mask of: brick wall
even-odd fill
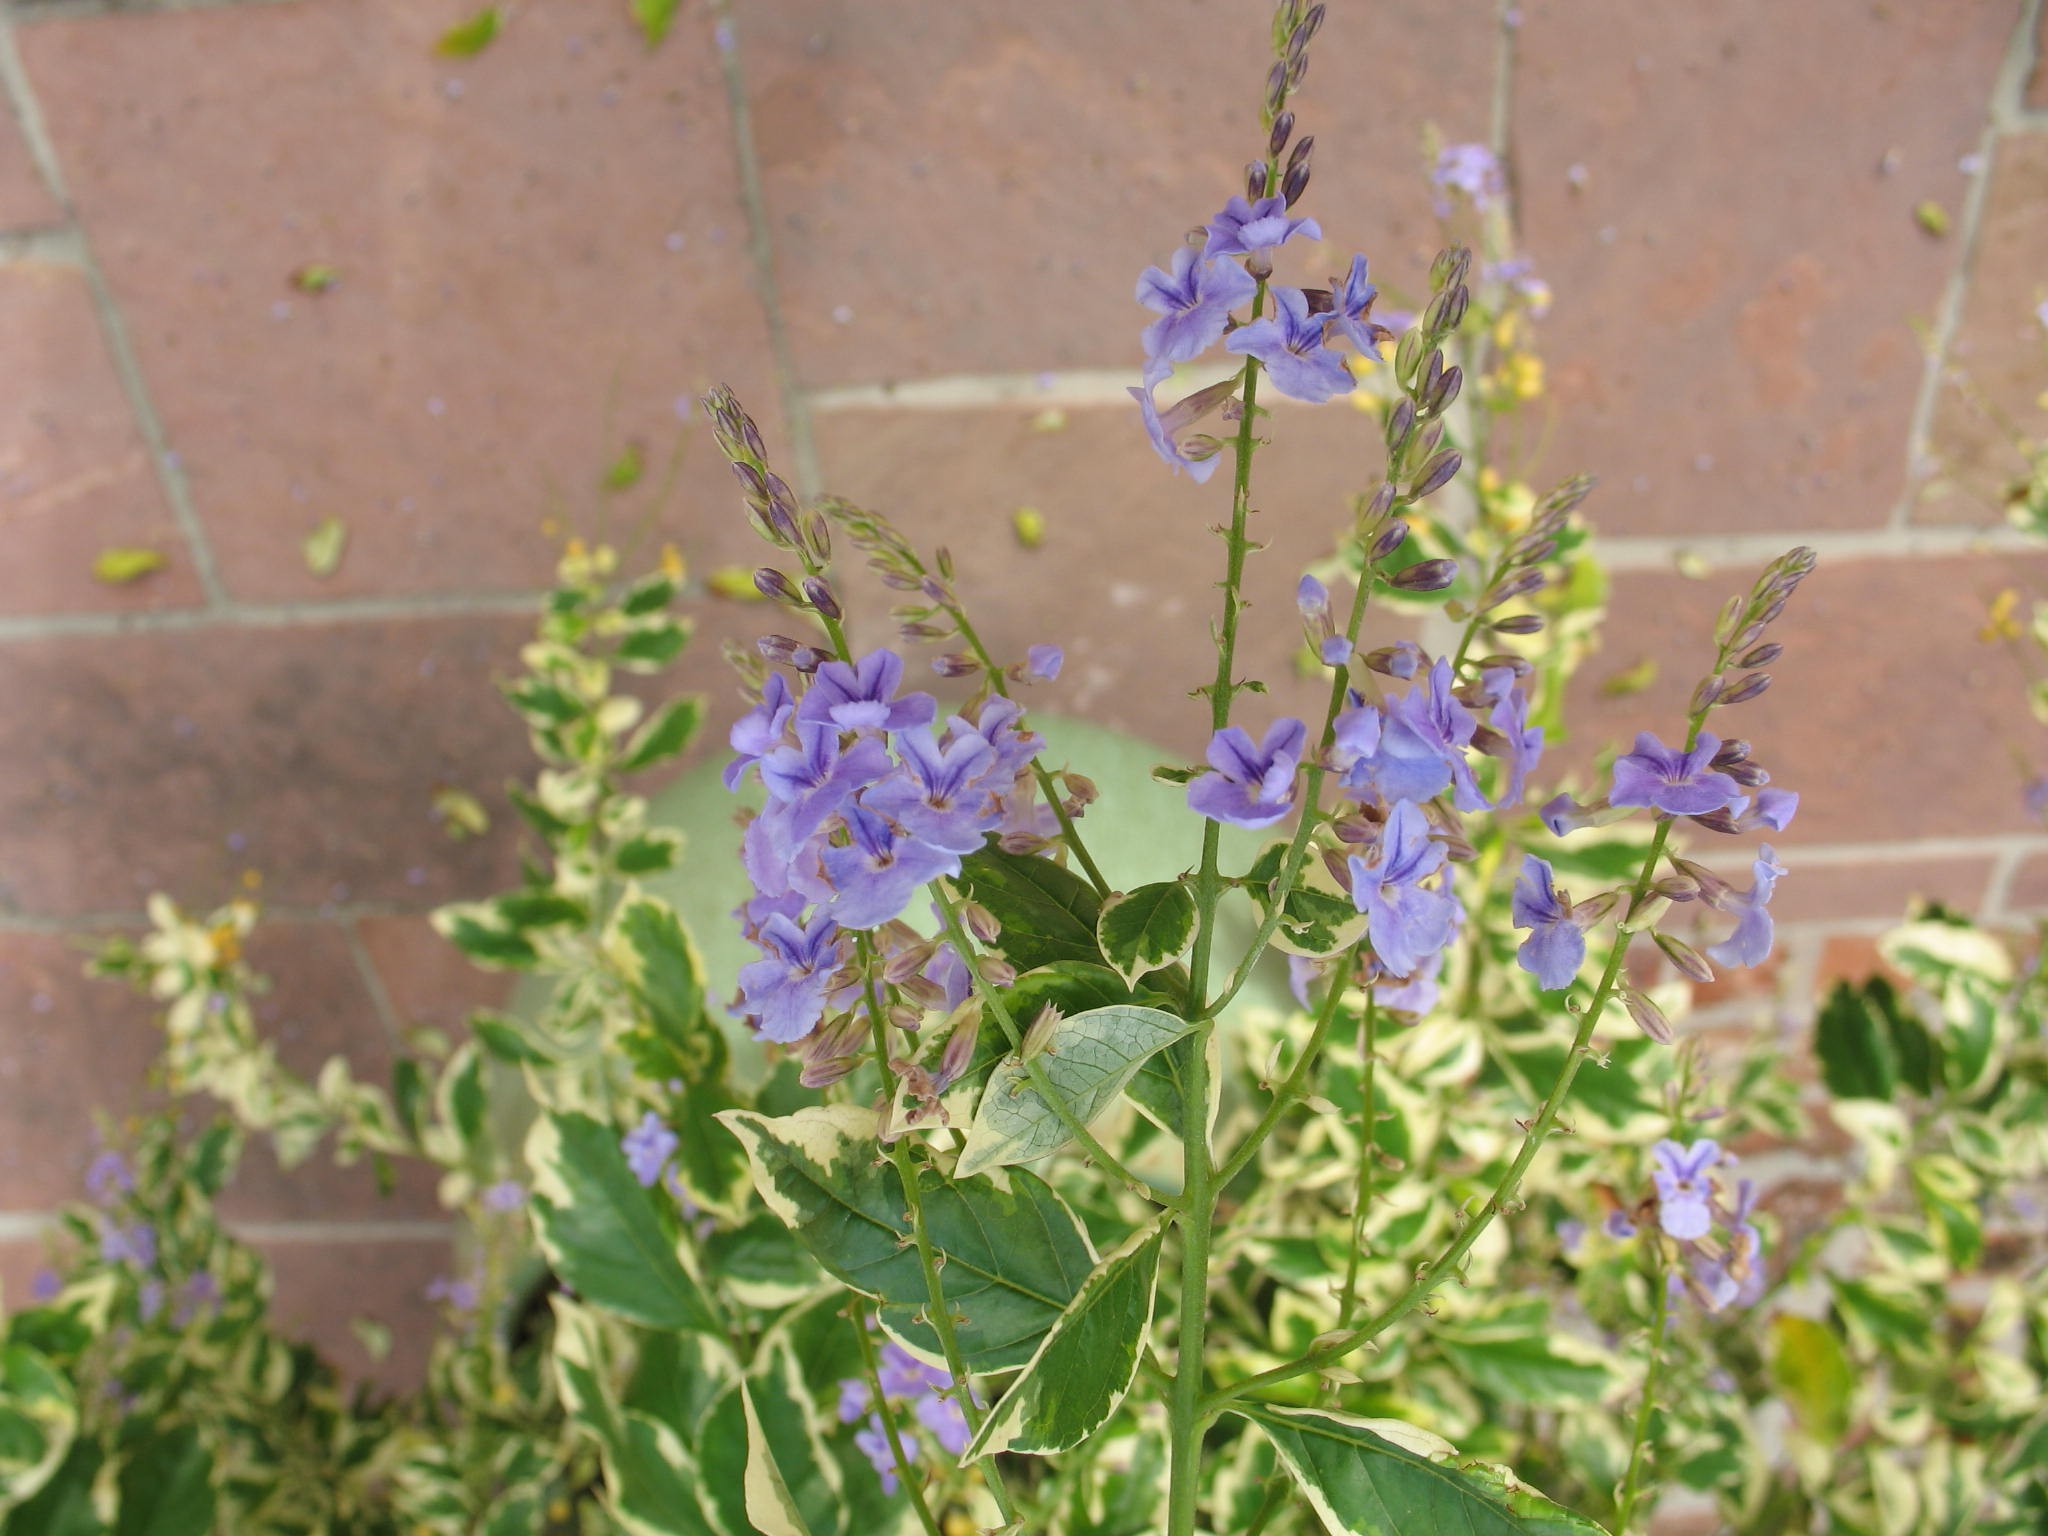
[[[512,875],[510,827],[454,844],[430,816],[437,787],[489,792],[525,765],[518,731],[484,686],[507,671],[561,528],[653,524],[703,571],[750,555],[721,466],[677,403],[720,378],[736,384],[801,478],[883,506],[962,553],[997,647],[1065,639],[1069,707],[1191,747],[1221,488],[1168,480],[1141,440],[1123,395],[1137,351],[1131,280],[1238,181],[1264,8],[1247,0],[904,0],[766,0],[737,6],[735,51],[696,5],[650,56],[613,0],[525,6],[477,59],[432,52],[469,0],[11,1],[0,23],[0,655],[0,1275],[19,1284],[42,1212],[72,1189],[92,1146],[87,1106],[135,1103],[150,1039],[142,1009],[77,979],[78,941],[132,928],[151,888],[202,906],[254,885],[278,919],[257,958],[279,977],[268,1015],[302,1065],[337,1047],[372,1062],[411,1021],[451,1022],[499,992],[437,949],[422,914]],[[1676,716],[1716,603],[1768,555],[1803,540],[1824,557],[1786,624],[1791,656],[1743,726],[1783,782],[1803,790],[1777,970],[1716,1002],[1725,1019],[1870,963],[1870,937],[1917,894],[2003,917],[2048,905],[2048,839],[2024,817],[2015,751],[2048,756],[2013,711],[2018,674],[1974,633],[2000,586],[2048,590],[2048,560],[2003,528],[1999,488],[2020,466],[1991,409],[2047,429],[2048,92],[2038,0],[1646,6],[1523,0],[1504,29],[1489,4],[1333,4],[1301,112],[1319,142],[1313,205],[1335,247],[1366,249],[1384,286],[1414,288],[1434,240],[1417,145],[1422,122],[1508,151],[1527,245],[1558,297],[1542,338],[1558,418],[1531,473],[1601,472],[1591,511],[1617,576],[1609,650],[1586,670],[1582,743]],[[424,1184],[378,1201],[363,1174],[285,1181],[256,1170],[236,1213],[279,1257],[287,1310],[339,1339],[351,1309],[415,1323],[447,1237]],[[1253,670],[1286,678],[1286,592],[1377,461],[1366,419],[1341,406],[1279,419],[1289,450],[1263,479]],[[675,495],[601,493],[600,472],[631,441],[658,462],[682,434]],[[749,630],[757,611],[707,604],[688,679],[724,699],[714,641]],[[157,548],[166,567],[128,587],[94,581],[93,557],[113,545]],[[341,567],[314,575],[301,544],[330,515],[349,529]],[[1650,655],[1660,664],[1648,693],[1613,701],[1596,685]],[[1045,547],[1016,551],[1007,520],[1023,504],[1046,514]],[[340,273],[322,295],[291,281],[309,262]],[[1923,201],[1947,212],[1943,237],[1915,221]]]

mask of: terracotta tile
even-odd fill
[[[1752,0],[1710,6],[1620,7],[1528,0],[1518,37],[1513,128],[1527,246],[1558,298],[1542,332],[1558,414],[1544,475],[1595,469],[1609,485],[1607,527],[1633,533],[1882,524],[1902,491],[1908,423],[1924,365],[1912,325],[1932,316],[1961,245],[1923,234],[1912,211],[1930,198],[1957,215],[1969,185],[1957,162],[1977,149],[1988,96],[2018,11],[2012,0],[1962,0],[1946,6],[1872,6],[1864,0],[1816,0],[1790,7]]]
[[[84,277],[77,269],[27,261],[0,266],[0,375],[34,384],[0,393],[0,529],[8,540],[9,558],[0,568],[0,612],[23,613],[145,609],[196,603],[200,592],[181,538],[108,353]],[[168,556],[168,566],[126,586],[113,586],[94,580],[93,563],[100,551],[116,546],[152,548]]]
[[[1028,409],[964,411],[852,411],[820,417],[817,435],[829,485],[858,504],[888,513],[927,557],[942,543],[956,552],[960,589],[980,634],[998,656],[1021,658],[1027,644],[1051,640],[1066,646],[1066,666],[1056,684],[1039,689],[1038,705],[1135,732],[1170,748],[1198,754],[1208,738],[1206,704],[1186,695],[1214,675],[1209,631],[1223,559],[1221,541],[1207,530],[1228,519],[1230,487],[1222,474],[1200,487],[1169,474],[1150,449],[1133,414],[1120,409],[1075,410],[1061,431],[1038,431]],[[1268,696],[1242,695],[1238,712],[1253,722],[1286,713],[1321,716],[1327,683],[1298,678],[1291,659],[1302,638],[1292,596],[1303,565],[1329,552],[1348,515],[1342,495],[1362,482],[1343,478],[1347,431],[1361,466],[1377,437],[1357,413],[1291,411],[1275,416],[1274,436],[1296,450],[1293,481],[1261,481],[1252,535],[1269,547],[1251,558],[1240,644],[1242,673],[1268,682]],[[1010,516],[1024,504],[1040,509],[1048,526],[1043,547],[1023,551],[1011,535]],[[870,641],[885,639],[880,589],[870,582],[860,593]],[[1403,628],[1370,632],[1378,644]]]
[[[1111,6],[1068,0],[1017,6],[994,0],[923,0],[893,8],[888,26],[852,0],[795,0],[743,12],[740,35],[783,300],[802,378],[817,385],[962,372],[1138,365],[1142,313],[1130,298],[1135,277],[1243,187],[1243,163],[1264,146],[1258,127],[1269,7],[1143,0]],[[1306,203],[1337,250],[1365,249],[1382,283],[1417,283],[1435,242],[1417,134],[1430,118],[1452,139],[1486,134],[1496,40],[1489,8],[1334,7],[1314,46],[1298,120],[1319,144]]]
[[[34,164],[24,137],[7,103],[0,101],[0,229],[12,230],[53,225],[62,222],[62,213]]]
[[[506,975],[481,971],[435,931],[426,917],[366,917],[357,923],[357,933],[382,982],[402,1028],[425,1024],[446,1031],[458,1031],[472,1010],[504,1008],[513,988]]]
[[[439,1321],[439,1309],[424,1293],[434,1278],[451,1273],[453,1258],[448,1242],[436,1240],[347,1240],[324,1238],[287,1241],[269,1239],[256,1243],[274,1272],[273,1324],[283,1333],[312,1342],[344,1375],[395,1390],[417,1389],[424,1379],[426,1359]],[[381,1363],[372,1360],[350,1327],[355,1319],[373,1320],[392,1330],[392,1351]]]
[[[1959,328],[1950,343],[1931,441],[1931,479],[1914,508],[1918,521],[2004,524],[2008,489],[2027,478],[2028,463],[2013,441],[2016,433],[2037,441],[2048,436],[2048,328],[2036,312],[2048,296],[2048,141],[2038,134],[2006,136],[1999,141]]]
[[[16,642],[0,649],[0,677],[10,707],[0,717],[0,758],[11,766],[0,787],[0,909],[49,916],[139,909],[147,893],[162,888],[196,907],[236,895],[248,870],[260,871],[265,900],[300,907],[362,899],[418,907],[495,888],[514,875],[510,816],[499,815],[492,836],[456,844],[443,835],[430,810],[436,787],[454,783],[488,796],[509,776],[530,771],[519,724],[490,694],[489,680],[513,672],[524,620],[478,618],[257,629],[237,627],[141,636]]]
[[[1710,718],[1715,733],[1748,739],[1778,784],[1802,793],[1798,820],[1779,844],[1887,842],[2028,828],[2014,752],[2034,749],[2036,733],[2019,708],[2024,679],[2007,654],[1976,640],[1987,601],[2004,585],[2048,588],[2048,559],[2030,556],[1901,561],[1824,561],[1795,597],[1772,634],[1787,647],[1766,695]],[[1689,695],[1712,655],[1711,630],[1718,607],[1729,593],[1746,589],[1754,573],[1730,569],[1694,581],[1675,575],[1628,575],[1615,579],[1600,658],[1583,669],[1570,706],[1576,730],[1568,755],[1581,761],[1600,744],[1626,744],[1638,730],[1652,729],[1669,738],[1679,729]],[[1619,699],[1600,696],[1598,680],[1648,655],[1660,664],[1656,682],[1642,694]],[[1700,833],[1693,845],[1728,862],[1746,857],[1751,844]],[[1907,613],[1912,623],[1889,622],[1887,617]]]
[[[393,0],[195,9],[25,22],[17,33],[80,212],[133,332],[134,346],[234,595],[247,599],[513,588],[540,583],[553,562],[542,519],[631,527],[652,509],[670,448],[684,435],[680,490],[656,518],[673,533],[729,505],[729,479],[701,426],[679,427],[677,404],[727,374],[769,413],[766,332],[753,293],[723,85],[704,8],[688,9],[661,50],[648,54],[623,5],[579,0],[528,9],[478,58],[451,61],[432,48],[452,12]],[[305,570],[301,541],[329,515],[347,524],[350,544],[340,570],[324,582]],[[627,440],[645,447],[647,482],[607,507],[597,483]],[[296,289],[291,275],[311,263],[335,267],[339,283],[318,297]]]

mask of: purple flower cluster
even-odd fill
[[[1674,1293],[1689,1292],[1711,1312],[1735,1305],[1749,1306],[1761,1298],[1765,1284],[1761,1235],[1752,1220],[1758,1194],[1751,1180],[1737,1180],[1732,1203],[1710,1175],[1735,1161],[1711,1138],[1687,1144],[1664,1138],[1653,1147],[1654,1220],[1661,1233],[1677,1246],[1685,1267],[1671,1276]],[[1626,1239],[1637,1235],[1637,1223],[1622,1212],[1610,1213],[1604,1226],[1610,1236]]]
[[[739,1011],[763,1039],[788,1045],[813,1034],[835,996],[849,988],[850,934],[881,929],[902,914],[922,885],[960,872],[962,857],[980,850],[990,835],[1045,835],[1044,810],[1033,799],[1030,765],[1044,741],[1024,727],[1021,706],[1001,695],[986,696],[970,714],[953,714],[940,730],[936,699],[924,692],[899,693],[905,664],[899,654],[882,648],[854,662],[825,661],[797,695],[780,673],[770,673],[758,704],[732,728],[728,788],[756,771],[766,790],[766,807],[747,824],[741,855],[756,892],[737,915],[763,957],[741,968]],[[1048,678],[1060,669],[1057,647],[1034,647],[1031,670]]]
[[[643,1187],[652,1188],[658,1183],[680,1144],[677,1134],[665,1124],[654,1110],[647,1110],[637,1125],[627,1132],[621,1140],[621,1149],[635,1178]]]
[[[922,1363],[893,1341],[881,1344],[877,1373],[884,1403],[892,1410],[907,1461],[917,1462],[924,1447],[920,1435],[912,1430],[911,1421],[949,1458],[958,1459],[972,1439],[964,1413],[952,1394],[952,1378],[945,1371]],[[898,1488],[897,1466],[879,1406],[868,1381],[854,1377],[839,1382],[838,1414],[843,1425],[865,1421],[854,1440],[879,1474],[886,1494],[894,1495]],[[911,1411],[908,1419],[899,1411],[906,1406]]]
[[[1228,352],[1257,359],[1281,394],[1316,404],[1352,390],[1355,382],[1350,364],[1333,344],[1341,338],[1361,357],[1376,361],[1391,332],[1371,319],[1376,295],[1364,256],[1354,256],[1347,274],[1322,289],[1271,286],[1272,310],[1240,324],[1233,312],[1258,296],[1276,249],[1297,235],[1320,240],[1321,231],[1315,220],[1292,215],[1288,196],[1233,197],[1207,225],[1200,248],[1191,243],[1176,251],[1168,268],[1150,267],[1137,279],[1136,301],[1158,316],[1143,330],[1143,386],[1129,391],[1139,405],[1147,434],[1163,461],[1201,482],[1216,470],[1218,446],[1214,439],[1188,435],[1188,428],[1235,396],[1239,380],[1213,385],[1162,411],[1154,394],[1176,365],[1195,361],[1221,341]]]

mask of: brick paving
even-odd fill
[[[26,1269],[34,1216],[66,1196],[91,1149],[85,1107],[138,1104],[150,1037],[141,1007],[76,975],[80,943],[133,925],[151,888],[209,905],[255,880],[278,914],[257,958],[278,975],[269,1018],[295,1061],[341,1047],[373,1071],[408,1023],[451,1025],[504,990],[454,961],[423,923],[433,904],[495,888],[514,868],[509,815],[480,841],[449,843],[429,814],[442,785],[488,794],[526,766],[520,733],[485,685],[510,670],[561,529],[675,538],[699,573],[747,557],[749,539],[689,398],[729,378],[805,482],[870,501],[959,553],[998,647],[1066,640],[1070,708],[1191,750],[1219,491],[1165,478],[1128,415],[1138,324],[1130,281],[1235,184],[1264,8],[1216,0],[915,0],[881,11],[842,0],[736,2],[728,51],[699,3],[649,53],[617,0],[524,6],[478,58],[432,51],[469,0],[0,0],[0,527],[0,1090],[0,1271]],[[1776,982],[1790,996],[1875,960],[1869,937],[1917,894],[2001,917],[2048,906],[2048,840],[2019,807],[2017,755],[2041,755],[2007,658],[1974,639],[1985,601],[2008,583],[2048,591],[2048,561],[2004,527],[2011,428],[2047,432],[2048,106],[2039,0],[1615,8],[1592,0],[1523,0],[1505,33],[1488,5],[1333,5],[1301,111],[1319,141],[1314,204],[1335,252],[1363,247],[1390,291],[1417,285],[1435,240],[1420,169],[1423,126],[1508,149],[1525,243],[1558,295],[1542,334],[1557,422],[1528,436],[1535,474],[1603,473],[1591,510],[1617,571],[1608,649],[1586,669],[1578,751],[1678,704],[1718,597],[1769,552],[1804,538],[1825,558],[1787,624],[1796,651],[1744,726],[1805,799]],[[348,1307],[400,1324],[407,1370],[446,1240],[424,1184],[380,1201],[359,1169],[285,1181],[257,1162],[233,1212],[280,1260],[282,1308],[328,1330]],[[1272,617],[1376,460],[1362,417],[1342,407],[1279,414],[1252,595]],[[759,616],[707,598],[683,681],[726,701],[714,644]],[[159,549],[166,567],[126,587],[92,578],[108,547]],[[309,571],[302,542],[328,516],[349,530],[338,570]],[[1288,699],[1287,637],[1255,628],[1251,663]],[[1647,694],[1615,702],[1596,685],[1650,655],[1660,668]],[[652,466],[642,486],[612,496],[599,481],[629,444]],[[1018,551],[1007,524],[1019,505],[1045,513],[1046,546]],[[1714,1018],[1754,1015],[1764,991],[1750,985],[1710,998]],[[337,275],[319,294],[293,280],[311,264]],[[1915,222],[1923,202],[1946,211],[1946,236]]]

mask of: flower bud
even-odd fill
[[[1398,453],[1414,427],[1417,415],[1416,407],[1411,399],[1405,397],[1399,401],[1390,414],[1384,430],[1387,447],[1393,453]]]
[[[1286,89],[1291,93],[1299,90],[1305,79],[1308,62],[1308,56],[1305,49],[1306,38],[1298,31],[1296,35],[1302,37],[1302,44],[1299,50],[1291,52],[1286,62]]]
[[[1783,652],[1783,645],[1777,642],[1768,642],[1752,649],[1738,660],[1734,665],[1746,669],[1762,668],[1775,661]]]
[[[1462,463],[1462,456],[1454,449],[1444,449],[1428,460],[1409,491],[1411,499],[1421,500],[1441,489],[1456,475]]]
[[[1274,120],[1269,138],[1268,153],[1270,157],[1277,158],[1286,147],[1292,134],[1295,123],[1295,114],[1291,111],[1281,111]]]
[[[971,1000],[960,1009],[961,1016],[948,1037],[933,1078],[934,1092],[943,1092],[960,1079],[973,1059],[982,1020],[982,1009],[978,1000]]]
[[[1006,987],[1014,983],[1017,973],[1015,967],[1001,957],[990,954],[983,954],[975,958],[974,969],[984,982],[994,987]]]
[[[1369,560],[1375,563],[1385,560],[1396,552],[1409,536],[1409,525],[1404,521],[1396,519],[1386,524],[1375,539],[1369,552]]]
[[[1002,925],[992,912],[980,903],[969,900],[959,903],[959,916],[970,934],[979,942],[985,945],[992,945],[1001,937]]]
[[[1269,73],[1264,107],[1268,114],[1277,114],[1284,105],[1287,93],[1287,67],[1284,61],[1275,64]]]
[[[1055,1005],[1047,1004],[1026,1029],[1019,1047],[1019,1055],[1027,1061],[1044,1051],[1049,1044],[1062,1018],[1061,1011]]]
[[[1304,35],[1304,42],[1313,38],[1320,29],[1325,18],[1326,5],[1321,2],[1310,7],[1302,23],[1300,29]]]
[[[1678,873],[1661,877],[1650,888],[1652,893],[1668,901],[1682,903],[1698,899],[1700,895],[1700,884],[1690,877]]]
[[[1269,168],[1265,161],[1252,161],[1246,165],[1246,196],[1249,201],[1256,202],[1265,196],[1268,186]]]
[[[1068,796],[1067,805],[1084,807],[1095,802],[1099,797],[1099,790],[1095,782],[1089,777],[1069,770],[1061,772],[1059,776]]]
[[[1433,415],[1441,414],[1456,400],[1462,388],[1463,371],[1460,366],[1454,365],[1443,373],[1436,383],[1425,393],[1424,402],[1426,409]]]
[[[1312,167],[1305,160],[1289,167],[1283,178],[1281,191],[1286,205],[1290,209],[1303,197],[1310,180]],[[1312,138],[1305,138],[1302,142],[1306,144],[1312,142]]]
[[[1720,909],[1734,892],[1734,887],[1714,872],[1692,860],[1680,857],[1673,861],[1678,872],[1692,879],[1697,884],[1700,900]]]
[[[1622,990],[1624,1004],[1631,1017],[1645,1035],[1661,1044],[1670,1044],[1675,1036],[1668,1019],[1661,1009],[1644,994],[1632,986],[1625,986]]]
[[[1367,503],[1361,517],[1362,525],[1368,527],[1375,525],[1391,510],[1397,495],[1396,488],[1390,483],[1382,483]]]
[[[923,971],[937,953],[938,945],[936,940],[926,939],[891,953],[882,970],[883,979],[891,985],[900,985]]]
[[[1725,678],[1718,673],[1701,680],[1694,690],[1689,703],[1689,714],[1702,715],[1720,701],[1725,685]]]
[[[1460,246],[1445,248],[1433,260],[1429,275],[1429,280],[1432,292],[1441,292],[1462,279],[1469,267],[1470,249]]]
[[[1487,656],[1479,659],[1478,666],[1482,674],[1487,671],[1505,668],[1519,678],[1532,675],[1535,669],[1527,658],[1502,653]],[[1510,621],[1501,621],[1502,625]]]
[[[832,659],[828,654],[808,645],[798,645],[790,657],[788,664],[799,673],[808,674],[815,673],[828,660]]]
[[[1538,633],[1546,627],[1546,620],[1542,615],[1526,613],[1508,617],[1495,622],[1490,626],[1495,633],[1525,635]]]
[[[1694,815],[1688,818],[1696,824],[1709,830],[1728,835],[1738,834],[1742,829],[1738,820],[1727,808],[1723,807],[1712,812]]]
[[[1710,763],[1711,768],[1724,770],[1747,759],[1751,753],[1751,745],[1747,740],[1736,738],[1723,741]]]
[[[931,663],[932,672],[940,676],[949,678],[967,676],[979,670],[980,664],[976,658],[969,653],[955,652],[943,654],[933,659]]]
[[[1530,568],[1519,571],[1496,584],[1481,600],[1478,611],[1486,612],[1544,585],[1546,578],[1541,570]]]
[[[1770,673],[1752,672],[1740,679],[1722,697],[1720,702],[1724,705],[1732,706],[1753,700],[1767,690],[1772,681]]]
[[[804,597],[787,575],[773,568],[762,568],[754,571],[753,582],[757,590],[764,596],[794,607],[806,606]]]
[[[1672,935],[1658,931],[1654,936],[1655,943],[1680,972],[1697,983],[1705,984],[1713,981],[1714,973],[1707,961],[1692,946]]]
[[[912,1004],[899,1002],[891,1005],[885,1010],[886,1021],[892,1026],[906,1033],[915,1033],[921,1028],[924,1017],[924,1010]],[[849,1059],[858,1060],[857,1056]]]
[[[1315,143],[1314,135],[1304,135],[1295,145],[1288,158],[1286,169],[1289,174],[1309,164]]]
[[[1412,380],[1421,358],[1424,341],[1422,330],[1412,328],[1403,332],[1396,345],[1395,363],[1396,377],[1401,380]]]
[[[797,651],[805,648],[801,642],[786,636],[771,634],[758,637],[756,647],[760,655],[771,664],[793,664]]]
[[[812,575],[806,577],[802,584],[803,595],[813,609],[826,618],[836,620],[843,617],[843,609],[828,581],[822,576]]]
[[[1390,585],[1400,590],[1411,592],[1426,592],[1442,590],[1452,584],[1458,572],[1457,562],[1449,559],[1429,559],[1408,567],[1389,578]]]
[[[813,511],[805,517],[803,525],[804,545],[814,564],[823,567],[831,562],[832,544],[828,520],[820,513]]]
[[[1753,762],[1746,761],[1730,765],[1724,772],[1744,788],[1757,788],[1767,785],[1770,781],[1770,775],[1762,766]]]

